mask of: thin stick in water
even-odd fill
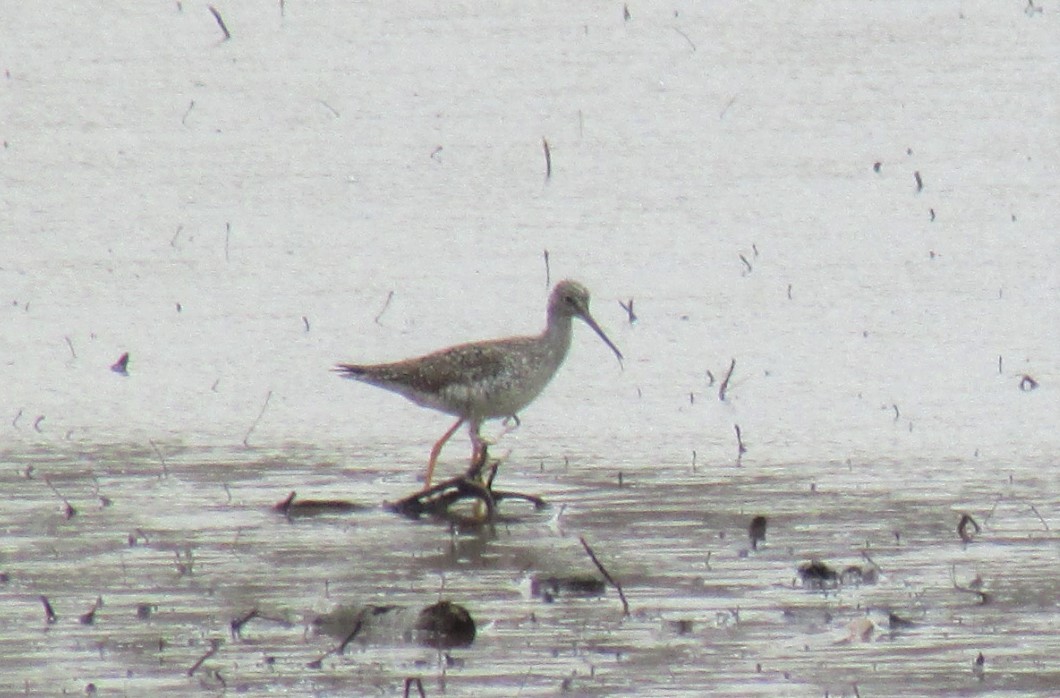
[[[204,654],[188,669],[187,674],[190,678],[202,665],[206,661],[217,653],[220,647],[221,641],[219,638],[214,638],[210,640],[210,649]]]
[[[54,624],[58,619],[47,597],[41,594],[40,598],[46,615],[46,620],[48,624]]]
[[[724,402],[726,398],[726,394],[730,380],[733,374],[735,366],[735,358],[733,358],[727,373],[719,389],[719,400]]]
[[[181,120],[182,125],[186,127],[187,125],[186,121],[188,117],[193,109],[195,105],[195,101],[191,100]]]
[[[218,10],[213,6],[211,5],[207,7],[214,17],[219,27],[222,31],[224,35],[224,40],[226,41],[230,39],[231,35],[225,23]]]
[[[673,30],[684,38],[691,48],[692,52],[696,52],[697,48],[696,46],[685,32],[678,28],[674,26]]]
[[[623,606],[624,616],[630,616],[629,606],[621,586],[610,574],[598,559],[593,550],[582,535],[579,540],[594,564],[604,577],[617,591]]]
[[[248,430],[243,440],[243,444],[245,447],[249,447],[249,439],[251,434],[257,426],[264,414],[271,398],[272,390],[270,389],[267,394],[258,416]]]
[[[44,481],[53,492],[64,504],[64,517],[68,519],[72,518],[76,513],[76,511],[70,503],[58,490],[51,482],[49,478],[45,475]]]
[[[738,443],[738,453],[737,464],[741,461],[743,454],[747,452],[747,448],[742,440],[742,435],[740,426],[737,423],[734,428]]]
[[[394,295],[394,291],[392,289],[388,294],[383,306],[377,315],[375,316],[374,321],[376,324],[380,324],[380,319],[385,312],[388,308],[391,302]]]
[[[152,447],[159,459],[161,463],[162,467],[162,471],[163,477],[168,477],[168,470],[166,461],[159,447],[153,440],[149,440],[149,443]]]
[[[543,254],[545,266],[546,274],[546,289],[551,287],[550,278],[549,250],[544,249]]]
[[[543,136],[542,140],[546,164],[546,181],[550,179],[552,172],[551,154],[549,142]]]

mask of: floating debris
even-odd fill
[[[545,577],[535,576],[531,581],[531,593],[534,597],[538,597],[547,603],[552,603],[558,597],[564,596],[577,597],[597,597],[603,595],[606,589],[606,581],[591,575],[572,575],[560,577],[552,576]]]
[[[843,585],[875,584],[878,580],[879,574],[879,567],[870,560],[870,564],[865,566],[857,565],[849,565],[841,571],[819,560],[811,560],[800,565],[797,571],[805,587],[813,589],[831,589]]]
[[[759,515],[753,518],[749,526],[749,536],[752,549],[757,550],[758,543],[766,541],[767,517]]]
[[[961,540],[966,544],[971,542],[981,531],[980,525],[968,513],[963,513],[960,519],[957,528],[957,532]],[[972,527],[970,532],[968,526]]]
[[[96,612],[103,606],[103,602],[102,597],[97,597],[97,598],[90,610],[83,614],[79,618],[79,622],[84,625],[90,625],[94,624],[95,616]]]
[[[816,589],[838,587],[839,577],[837,572],[830,566],[818,560],[813,560],[801,564],[798,568],[798,573],[804,585]]]
[[[438,649],[471,646],[476,634],[476,625],[471,615],[465,607],[447,600],[443,600],[414,612],[405,606],[391,605],[340,605],[330,612],[313,619],[312,624],[320,633],[345,639],[321,658],[342,653],[347,645],[355,639],[367,644],[372,643],[388,644],[396,642],[411,642]]]
[[[303,516],[311,516],[334,513],[349,513],[364,508],[363,506],[347,500],[329,499],[304,499],[296,501],[296,492],[292,491],[285,499],[273,506],[273,510],[288,517]]]
[[[1035,379],[1028,375],[1024,374],[1021,378],[1019,385],[1019,389],[1022,391],[1027,392],[1037,389],[1039,387],[1039,383]]]
[[[129,374],[127,369],[129,360],[129,352],[124,352],[115,363],[110,366],[110,370],[114,372],[127,377]]]

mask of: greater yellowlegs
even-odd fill
[[[513,418],[539,394],[555,374],[568,352],[572,333],[572,318],[578,317],[588,324],[622,362],[622,355],[593,318],[589,309],[590,294],[585,287],[573,280],[563,280],[554,287],[548,302],[546,328],[536,336],[513,337],[456,345],[419,357],[391,363],[369,365],[339,364],[333,369],[344,377],[375,385],[400,394],[419,405],[457,416],[457,420],[431,448],[424,487],[429,487],[437,459],[444,445],[464,422],[468,422],[474,461],[480,456],[483,442],[479,433],[482,422],[488,419]]]

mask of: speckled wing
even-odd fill
[[[524,341],[519,338],[459,345],[424,356],[392,363],[369,365],[339,364],[334,368],[340,375],[384,388],[400,394],[420,405],[457,415],[475,411],[476,403],[509,381],[512,361],[511,344]]]

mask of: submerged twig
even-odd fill
[[[988,594],[978,589],[962,586],[958,584],[956,579],[955,564],[951,568],[951,579],[954,589],[958,591],[977,595],[980,600],[980,604],[986,604],[989,602],[990,598]]]
[[[550,178],[552,173],[552,166],[550,146],[546,138],[542,137],[542,141],[546,164],[546,173],[545,178],[547,182]]]
[[[592,549],[583,536],[578,538],[594,564],[604,577],[616,590],[619,595],[623,608],[623,612],[624,616],[630,616],[630,611],[628,603],[621,586],[617,580],[613,578],[597,557]]]
[[[307,663],[307,667],[315,669],[320,668],[324,659],[333,655],[342,655],[349,643],[353,641],[362,629],[364,622],[364,613],[369,609],[365,608],[358,616],[351,632],[335,647],[329,650],[315,660]]]
[[[217,638],[210,639],[210,649],[199,658],[187,671],[188,677],[193,676],[196,671],[201,667],[203,663],[218,652],[221,644],[221,639]]]
[[[162,467],[162,471],[163,477],[168,477],[168,470],[166,461],[159,447],[153,440],[149,440],[149,443],[152,447],[159,459],[161,463]]]
[[[546,289],[551,287],[550,277],[549,253],[548,249],[544,249],[543,254],[544,261],[546,274]]]
[[[44,481],[53,492],[64,504],[64,518],[69,519],[73,517],[76,513],[76,510],[65,497],[58,490],[52,483],[49,477],[45,475]]]

